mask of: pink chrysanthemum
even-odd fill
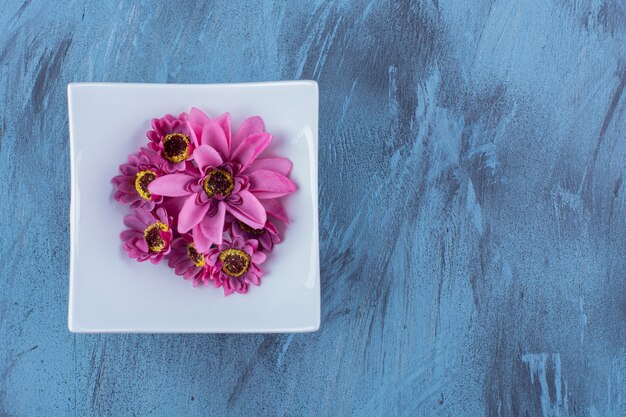
[[[156,152],[166,160],[164,167],[165,172],[171,173],[185,170],[186,166],[185,161],[189,160],[195,148],[195,138],[192,130],[188,122],[188,117],[186,113],[182,113],[176,118],[168,114],[161,118],[154,118],[152,121],[152,130],[147,131],[147,136],[150,140],[149,147]]]
[[[260,279],[263,273],[257,266],[265,261],[266,255],[258,249],[258,243],[255,239],[245,240],[240,237],[237,237],[231,241],[225,239],[221,245],[210,250],[207,257],[207,262],[211,268],[211,272],[215,287],[222,287],[225,295],[229,295],[234,292],[242,293],[247,293],[249,284],[260,285]]]
[[[163,174],[163,166],[167,162],[154,151],[146,148],[141,148],[137,154],[131,154],[128,159],[128,163],[120,165],[119,169],[122,175],[115,176],[111,182],[117,187],[114,196],[114,200],[124,203],[130,203],[132,208],[143,208],[149,211],[153,211],[155,204],[159,204],[163,201],[163,197],[152,193],[148,189],[148,185],[159,176]]]
[[[183,276],[184,279],[193,279],[193,286],[200,284],[208,285],[210,278],[210,270],[206,260],[205,254],[198,252],[194,245],[192,237],[188,234],[185,234],[173,240],[171,246],[172,250],[168,256],[168,265],[173,268],[176,274]]]
[[[206,252],[212,244],[221,244],[226,212],[253,229],[260,229],[265,226],[267,219],[266,206],[274,207],[270,200],[292,193],[296,188],[295,184],[285,176],[293,166],[288,159],[282,158],[257,159],[258,155],[271,143],[272,136],[264,131],[262,120],[257,117],[248,118],[231,138],[230,127],[230,115],[227,113],[214,120],[207,117],[202,111],[193,108],[188,121],[198,145],[192,155],[197,168],[185,172],[166,175],[158,178],[149,185],[149,190],[154,193],[170,197],[187,197],[178,216],[177,230],[181,233],[185,233],[192,229],[193,239],[199,251]],[[261,200],[269,200],[264,206]]]
[[[155,264],[159,263],[170,251],[170,245],[173,234],[171,226],[171,219],[164,208],[158,208],[154,213],[141,208],[134,210],[133,214],[129,215],[124,218],[124,224],[130,228],[122,232],[120,236],[124,243],[123,248],[130,258],[136,259],[140,262],[148,260]]]
[[[254,229],[242,222],[235,219],[230,223],[229,228],[230,234],[232,238],[239,236],[245,240],[254,239],[258,241],[259,245],[259,249],[268,252],[272,251],[274,245],[280,243],[281,239],[278,233],[276,226],[268,219],[264,227],[260,229]]]

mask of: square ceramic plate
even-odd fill
[[[317,186],[318,86],[313,80],[263,83],[199,85],[79,83],[68,84],[68,95],[71,154],[71,247],[68,327],[73,332],[301,332],[318,330],[320,321],[320,299]],[[127,257],[121,249],[120,232],[124,229],[123,218],[131,209],[112,200],[113,188],[110,181],[129,154],[147,144],[146,132],[150,127],[151,118],[169,113],[178,114],[195,106],[202,109],[211,117],[230,111],[234,130],[247,116],[258,115],[265,119],[266,129],[276,137],[266,152],[290,158],[294,164],[291,178],[299,187],[295,193],[283,199],[291,221],[281,242],[263,265],[265,273],[260,287],[252,286],[247,294],[224,297],[222,290],[211,287],[193,287],[191,282],[176,276],[166,264],[139,263]]]

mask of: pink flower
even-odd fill
[[[187,121],[188,117],[186,113],[182,113],[176,118],[168,114],[161,118],[155,118],[151,121],[153,130],[148,130],[147,135],[150,141],[148,146],[153,150],[159,153],[166,161],[163,169],[168,173],[170,173],[184,170],[186,166],[185,161],[191,157],[195,147],[195,138],[192,130]]]
[[[221,244],[226,212],[253,229],[260,229],[265,226],[267,219],[266,206],[260,200],[275,199],[293,192],[296,188],[295,184],[285,176],[291,170],[291,162],[284,158],[274,158],[256,159],[271,141],[273,136],[265,132],[261,119],[257,117],[248,118],[231,138],[230,125],[230,115],[227,113],[214,120],[207,117],[203,112],[195,108],[190,111],[189,123],[198,146],[193,153],[196,169],[180,173],[165,175],[153,181],[149,186],[150,192],[170,197],[186,197],[178,218],[177,228],[179,233],[185,233],[191,230],[197,249],[202,252],[206,252],[212,244]]]
[[[137,259],[140,263],[148,259],[154,264],[159,263],[170,251],[170,243],[172,239],[171,219],[164,208],[158,208],[154,213],[141,208],[134,209],[134,213],[125,217],[124,222],[130,229],[124,231],[119,235],[124,242],[123,248],[130,258]]]
[[[262,229],[254,229],[238,220],[233,220],[230,224],[229,230],[230,234],[233,238],[239,236],[245,240],[254,239],[258,241],[259,245],[259,249],[269,252],[272,251],[274,245],[280,243],[281,240],[275,225],[268,219],[265,225]]]
[[[192,238],[189,234],[185,234],[173,240],[171,246],[172,250],[168,257],[168,265],[173,268],[176,274],[183,276],[184,279],[193,279],[193,285],[196,286],[201,283],[208,285],[210,277],[210,272],[209,267],[206,262],[205,254],[198,252],[193,242]]]
[[[114,196],[114,200],[124,203],[131,203],[131,208],[144,208],[149,211],[153,210],[156,204],[160,204],[163,200],[162,196],[151,193],[148,189],[148,185],[155,179],[163,173],[162,167],[167,162],[154,151],[146,148],[141,148],[137,154],[131,154],[128,159],[128,164],[121,164],[119,168],[122,174],[114,177],[111,182],[117,187]]]
[[[266,258],[265,254],[258,250],[258,242],[255,240],[245,240],[240,237],[237,237],[231,241],[225,239],[220,246],[212,249],[208,252],[207,263],[210,265],[212,277],[216,288],[222,287],[225,295],[229,295],[234,292],[243,293],[247,293],[249,284],[260,285],[260,279],[263,274],[258,265],[264,262]]]

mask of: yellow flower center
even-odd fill
[[[247,272],[250,264],[250,256],[242,250],[236,249],[226,249],[219,254],[219,259],[222,263],[221,271],[230,276],[238,277]]]
[[[150,251],[155,252],[161,252],[165,248],[165,244],[164,240],[160,237],[160,231],[165,231],[166,233],[169,229],[168,226],[158,221],[145,229],[144,233],[144,237],[148,246]]]
[[[163,157],[167,160],[173,163],[178,163],[185,160],[189,157],[189,146],[190,142],[187,135],[180,133],[173,133],[166,135],[163,139]]]
[[[204,255],[200,253],[196,250],[195,246],[192,242],[187,245],[187,253],[188,257],[192,260],[197,267],[201,267],[205,266],[206,263]]]
[[[213,169],[208,173],[203,182],[203,188],[207,195],[210,197],[217,195],[224,197],[228,197],[234,188],[234,182],[230,173],[221,169]]]
[[[144,170],[137,173],[135,181],[135,188],[138,193],[143,199],[147,200],[151,200],[151,193],[148,189],[148,185],[157,178],[156,173],[151,170]]]

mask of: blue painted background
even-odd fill
[[[167,5],[162,2],[60,2],[32,0],[3,3],[0,39],[0,210],[4,232],[0,236],[0,416],[162,415],[316,416],[626,416],[626,189],[626,4],[619,0],[334,1],[255,2],[243,0]],[[288,335],[73,335],[67,331],[69,167],[66,84],[72,81],[111,81],[201,83],[297,79],[318,79],[320,88],[320,218],[322,285],[322,326],[319,333]]]

